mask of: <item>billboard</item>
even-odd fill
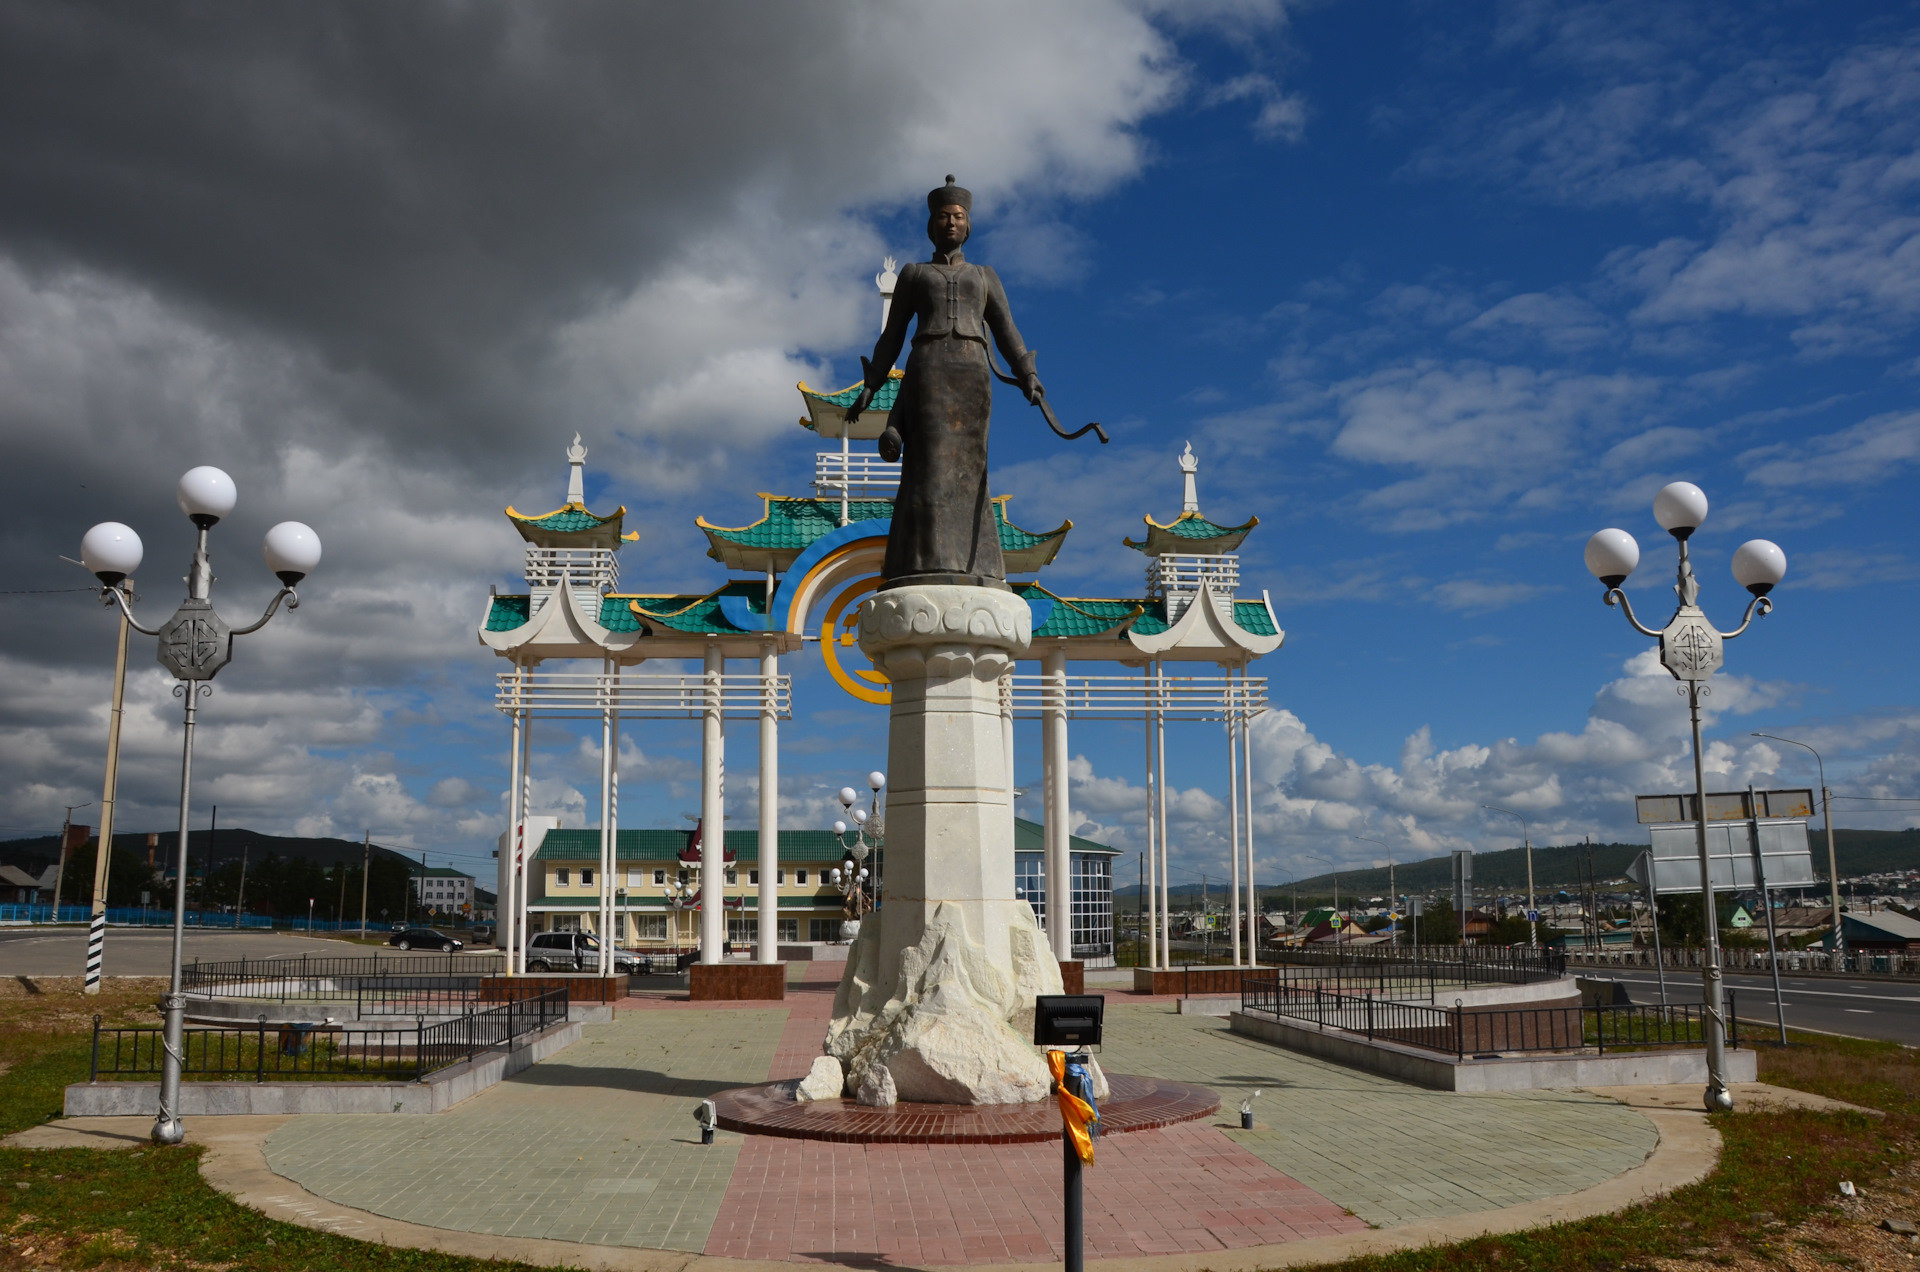
[[[1747,820],[1753,817],[1778,819],[1809,818],[1813,815],[1813,791],[1809,788],[1788,789],[1750,792],[1746,790],[1708,793],[1705,797],[1706,820],[1710,822]],[[1676,823],[1696,820],[1696,797],[1692,794],[1640,795],[1636,799],[1637,818],[1640,824]]]
[[[1766,887],[1770,890],[1813,886],[1822,882],[1815,873],[1805,820],[1786,818],[1707,822],[1706,833],[1710,874],[1715,891],[1757,889],[1753,839],[1757,824]],[[1700,874],[1695,822],[1650,826],[1655,894],[1700,893]],[[1647,856],[1637,858],[1627,873],[1637,883],[1645,885]]]

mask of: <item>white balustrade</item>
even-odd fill
[[[820,494],[892,498],[896,492],[901,478],[901,463],[887,463],[873,453],[816,452],[813,485]]]

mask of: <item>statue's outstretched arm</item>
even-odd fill
[[[1034,354],[1028,350],[1014,322],[1004,289],[996,273],[989,266],[985,320],[996,344],[1029,401],[1036,402],[1045,394],[1037,375]]]

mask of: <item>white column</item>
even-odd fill
[[[495,930],[496,943],[507,952],[507,975],[515,973],[517,868],[525,813],[522,788],[522,738],[525,711],[518,705],[524,671],[515,669],[516,702],[511,714],[511,733],[508,825],[502,840],[497,871],[497,908]]]
[[[1231,672],[1229,668],[1222,697],[1229,754],[1229,824],[1231,875],[1230,923],[1232,930],[1232,961],[1235,966],[1242,966],[1242,876],[1240,846],[1240,780],[1237,701]]]
[[[778,939],[778,878],[779,861],[778,838],[778,716],[776,687],[778,668],[776,646],[770,642],[762,648],[760,669],[762,698],[759,740],[759,789],[758,868],[760,873],[759,896],[759,961],[764,964],[779,963]]]
[[[619,748],[620,744],[619,691],[622,669],[616,663],[613,668],[613,689],[610,714],[611,726],[609,810],[606,854],[603,865],[605,882],[601,893],[605,914],[602,942],[603,975],[611,975],[617,970],[614,958],[615,947],[624,937],[622,918],[617,908],[617,892],[619,884],[618,844],[619,818]]]
[[[1160,895],[1162,918],[1161,940],[1163,965],[1170,969],[1173,965],[1171,957],[1170,846],[1167,827],[1167,776],[1165,742],[1165,715],[1163,709],[1155,712],[1155,736],[1156,762],[1159,775],[1157,810],[1157,829],[1161,852]],[[1163,665],[1156,660],[1155,676],[1159,702],[1164,703],[1166,686]]]
[[[721,962],[725,933],[724,842],[724,743],[722,689],[725,661],[716,642],[707,643],[704,660],[702,757],[701,850],[700,962],[709,964]]]
[[[1243,710],[1239,724],[1244,776],[1243,792],[1245,872],[1249,934],[1249,964],[1258,966],[1260,912],[1254,874],[1253,821],[1254,799],[1253,795],[1254,777],[1251,753],[1251,717]],[[1248,687],[1248,674],[1244,665],[1241,671],[1241,687],[1245,698]]]
[[[1072,960],[1072,955],[1069,743],[1067,713],[1066,655],[1064,648],[1054,647],[1043,654],[1043,670],[1047,676],[1045,732],[1046,747],[1045,778],[1048,790],[1048,819],[1046,829],[1047,931],[1056,960]]]
[[[596,970],[604,976],[607,972],[611,936],[605,918],[609,888],[607,869],[611,848],[612,791],[613,777],[613,713],[610,699],[611,679],[611,660],[603,659],[599,693],[602,709],[602,763],[601,768],[599,865],[597,883],[595,926],[601,949]]]
[[[1146,790],[1147,798],[1145,814],[1146,841],[1145,922],[1139,938],[1144,947],[1146,966],[1151,970],[1159,968],[1158,913],[1158,859],[1155,811],[1157,783],[1154,756],[1153,714],[1149,706],[1142,715],[1146,762]],[[1153,701],[1150,663],[1143,670],[1143,701],[1149,704]]]
[[[522,756],[521,763],[522,784],[521,795],[522,820],[519,827],[515,866],[519,878],[518,887],[517,944],[514,955],[516,965],[522,973],[525,969],[525,951],[528,940],[528,914],[530,902],[531,876],[534,870],[531,852],[527,843],[526,822],[531,816],[531,728],[533,713],[529,707],[521,733]]]

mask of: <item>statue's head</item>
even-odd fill
[[[928,193],[927,200],[929,208],[928,236],[935,247],[943,251],[950,251],[964,244],[970,235],[970,212],[972,197],[971,192],[955,184],[953,175],[949,173],[943,186]]]

